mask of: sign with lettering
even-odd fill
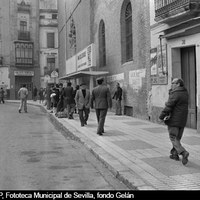
[[[86,69],[96,66],[96,62],[95,51],[94,44],[92,44],[90,45],[83,50],[77,54],[77,71],[83,70]]]
[[[34,71],[14,71],[14,76],[34,76]]]

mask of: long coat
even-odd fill
[[[64,88],[63,91],[63,96],[65,103],[66,104],[70,104],[75,103],[74,100],[74,92],[73,87],[69,86],[68,86]]]
[[[85,97],[83,96],[82,89],[78,89],[80,90],[77,90],[75,98],[76,104],[78,109],[81,110],[82,110],[84,106],[89,109],[90,107],[90,92],[87,88],[86,90],[86,94]]]
[[[93,103],[95,104],[94,108],[97,109],[107,109],[112,107],[112,103],[111,94],[109,88],[105,85],[98,85],[98,86],[94,88],[92,92],[91,102],[91,106],[93,109]]]
[[[170,119],[165,122],[166,125],[174,127],[185,127],[186,123],[187,123],[188,107],[188,102],[189,96],[186,88],[184,87],[178,87],[174,90],[173,90],[170,92],[168,101],[165,103],[165,107],[162,111],[159,117],[162,121],[163,120],[165,116],[170,115]]]

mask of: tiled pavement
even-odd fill
[[[116,176],[131,188],[134,188],[140,190],[200,190],[200,134],[196,133],[197,130],[185,128],[184,135],[182,141],[183,146],[190,152],[188,165],[183,166],[181,161],[174,161],[169,158],[169,152],[171,148],[171,144],[169,140],[166,126],[157,124],[131,117],[125,116],[116,116],[113,112],[108,112],[105,124],[105,132],[103,136],[98,136],[96,133],[97,125],[95,113],[92,109],[90,114],[87,126],[81,127],[77,113],[74,116],[75,120],[71,120],[64,118],[58,118],[51,114],[50,113],[51,119],[63,128],[68,130],[95,154]],[[33,104],[32,100],[30,103]]]

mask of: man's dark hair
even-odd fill
[[[23,84],[23,87],[26,87],[26,84]]]
[[[72,84],[73,83],[69,82],[68,81],[67,86],[71,86]]]
[[[97,84],[101,85],[102,84],[104,80],[102,79],[98,79],[97,82]]]

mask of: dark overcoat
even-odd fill
[[[159,117],[162,121],[164,118],[164,117],[170,115],[170,119],[166,121],[165,122],[166,125],[174,127],[185,127],[187,121],[188,109],[188,100],[189,96],[186,88],[184,87],[177,87],[177,88],[171,91],[170,91],[168,100],[165,104],[165,108],[162,111]]]
[[[94,88],[92,92],[91,103],[91,108],[93,108],[93,102],[94,104],[94,108],[97,109],[107,109],[112,107],[112,101],[110,92],[109,88],[105,85],[98,85],[98,86]]]

